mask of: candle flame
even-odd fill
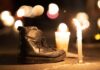
[[[88,17],[87,13],[83,12],[79,12],[78,14],[77,12],[76,18],[80,23],[80,24],[82,28],[82,30],[83,30],[89,27],[90,25],[90,23],[88,19],[90,18]]]
[[[77,28],[77,35],[78,39],[82,39],[82,26],[81,26],[79,21],[78,20],[74,18],[73,21],[75,25]]]
[[[80,26],[82,30],[83,30],[89,27],[90,26],[90,22],[87,20],[85,20],[81,21],[75,18],[74,17],[73,21],[76,27],[77,25],[78,29]]]
[[[58,31],[64,32],[68,31],[68,28],[66,24],[65,23],[61,23],[58,27]]]
[[[75,18],[74,17],[73,21],[76,27],[79,28],[81,27],[80,22]]]

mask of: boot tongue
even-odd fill
[[[26,28],[27,33],[26,34],[26,38],[27,36],[28,40],[30,40],[31,47],[33,48],[36,53],[46,52],[47,51],[49,47],[48,46],[45,38],[41,30],[40,30],[36,27],[29,27],[31,28]],[[48,47],[48,48],[47,49],[47,47]]]
[[[27,36],[32,38],[36,41],[37,41],[41,40],[42,34],[43,33],[39,30],[35,30],[37,29],[33,30],[34,29],[31,30],[27,33]]]
[[[42,31],[35,27],[32,27],[32,29],[31,27],[27,33],[28,40],[30,40],[31,47],[34,49],[35,53],[43,54],[47,54],[45,55],[50,54],[54,51],[56,51],[54,49],[49,47],[47,43],[46,39],[42,32]]]

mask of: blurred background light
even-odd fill
[[[11,15],[10,11],[2,11],[0,16],[2,21],[3,20],[4,20],[8,18],[9,17],[6,17]]]
[[[72,20],[76,27],[78,28],[82,27],[78,19],[74,18]]]
[[[55,14],[59,12],[59,8],[57,4],[53,3],[50,3],[48,7],[48,10],[49,14]]]
[[[84,30],[83,34],[83,38],[84,42],[94,42],[91,40],[94,40],[96,42],[94,39],[95,32],[96,33],[100,33],[100,30],[99,31],[98,27],[100,28],[100,22],[98,18],[99,16],[100,18],[100,9],[99,11],[100,5],[100,0],[55,0],[51,1],[53,0],[42,1],[34,0],[35,1],[31,0],[13,0],[9,1],[9,2],[5,0],[4,2],[3,0],[1,1],[0,2],[2,5],[0,5],[1,8],[0,9],[1,14],[0,17],[3,14],[2,11],[6,10],[4,14],[5,14],[4,16],[0,18],[1,19],[0,26],[1,31],[5,31],[1,29],[7,28],[4,26],[13,26],[13,27],[15,26],[14,22],[16,21],[14,20],[20,20],[20,19],[24,22],[24,26],[36,26],[40,28],[42,30],[48,31],[46,30],[52,30],[52,33],[56,29],[59,23],[64,22],[68,25],[69,28],[71,33],[72,33],[71,38],[72,38],[71,42],[75,42],[75,37],[76,33],[75,35],[76,30],[75,29],[71,23],[72,20],[70,19],[75,18],[78,20],[82,27],[82,29],[87,29],[85,30]],[[52,26],[51,23],[54,23]],[[19,18],[22,17],[24,18]],[[6,2],[6,6],[5,4]],[[45,25],[45,29],[44,27]],[[12,30],[12,27],[11,28]]]
[[[82,28],[83,30],[88,28],[90,26],[90,22],[87,20],[82,21],[84,22],[80,22],[82,26]]]
[[[84,12],[79,12],[78,14],[77,12],[76,18],[80,23],[82,27],[83,30],[89,27],[90,25],[90,23],[88,19],[89,19],[89,16]]]
[[[14,18],[9,11],[4,11],[0,14],[2,15],[0,16],[2,21],[5,26],[12,26],[14,23],[15,19]]]
[[[99,9],[100,7],[100,0],[98,0],[97,5]]]
[[[88,20],[89,18],[89,16],[84,12],[80,12],[76,14],[76,18],[80,21]]]
[[[100,29],[100,17],[97,21],[97,24]]]
[[[23,17],[25,14],[25,13],[24,9],[19,9],[17,12],[17,16],[19,17]]]
[[[59,13],[54,14],[50,14],[48,11],[47,14],[48,18],[52,19],[56,19],[59,15]]]
[[[60,23],[58,29],[56,30],[63,32],[67,32],[68,30],[68,28],[66,24],[64,23]]]
[[[100,40],[100,34],[99,33],[94,36],[95,40]]]
[[[54,3],[50,3],[48,7],[48,9],[47,14],[48,18],[52,19],[56,19],[59,15],[59,9],[58,5]]]
[[[37,5],[33,7],[32,10],[32,16],[30,17],[34,17],[42,15],[44,12],[44,7],[40,5]]]
[[[4,20],[3,23],[5,26],[12,26],[13,25],[15,20],[13,16],[7,16],[7,19]]]
[[[18,30],[16,29],[20,26],[23,26],[23,22],[20,20],[16,20],[14,25],[14,29],[17,33]]]
[[[17,12],[17,16],[20,17],[24,17],[22,16],[26,17],[30,17],[32,14],[32,7],[30,6],[24,5],[20,7]]]

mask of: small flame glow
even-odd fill
[[[79,12],[76,16],[76,18],[79,22],[82,28],[82,30],[83,30],[89,27],[90,25],[90,23],[88,19],[89,19],[88,15],[84,12]]]
[[[99,9],[100,7],[100,0],[98,0],[97,5]]]
[[[19,26],[23,26],[23,22],[21,20],[17,20],[15,23],[14,28],[15,26],[15,29],[16,31]]]
[[[81,28],[81,25],[79,21],[75,18],[74,17],[73,22],[77,28]]]
[[[66,24],[65,23],[61,23],[58,27],[58,31],[64,32],[68,31],[68,28]]]
[[[82,27],[80,23],[77,19],[74,18],[73,21],[76,27],[77,31],[77,39],[80,40],[82,39]]]
[[[97,22],[98,27],[100,28],[100,17]]]

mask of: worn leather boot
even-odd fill
[[[66,56],[64,51],[63,50],[59,50],[59,51],[49,47],[46,41],[46,39],[41,30],[40,31],[37,27],[31,26],[27,27],[20,27],[18,28],[20,37],[20,55],[21,61],[24,60],[23,62],[26,63],[40,63],[51,62],[55,62],[64,60],[64,59]]]

